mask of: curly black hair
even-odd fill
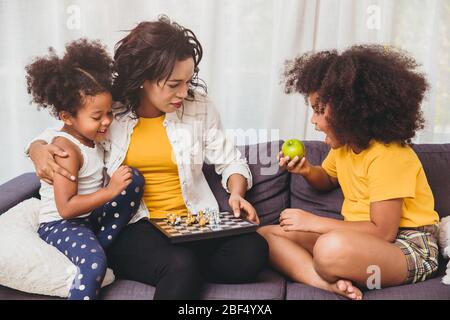
[[[60,59],[56,54],[54,48],[50,47],[47,56],[38,57],[30,64],[25,67],[27,73],[26,77],[28,93],[32,95],[32,102],[38,103],[38,108],[48,108],[51,114],[58,118],[59,112],[66,111],[75,116],[77,112],[83,105],[83,100],[85,96],[94,96],[100,93],[107,92],[111,92],[112,82],[112,68],[113,62],[105,47],[98,41],[90,41],[83,38],[67,44],[64,56]]]
[[[166,80],[171,74],[177,61],[193,58],[195,70],[188,92],[188,99],[194,99],[194,89],[200,86],[206,93],[207,89],[203,81],[198,78],[199,66],[203,53],[202,46],[192,31],[172,21],[165,15],[160,15],[157,21],[147,21],[139,23],[129,34],[118,42],[115,47],[114,64],[113,99],[122,103],[127,110],[118,114],[121,115],[131,110],[136,117],[136,110],[139,105],[139,87],[147,80],[154,80],[159,81]]]
[[[297,92],[304,95],[307,104],[309,94],[318,93],[318,103],[312,108],[319,113],[323,113],[326,105],[330,106],[330,115],[327,119],[336,137],[341,144],[366,149],[371,139],[387,144],[393,142],[397,142],[403,145],[411,144],[411,140],[415,135],[416,131],[424,127],[424,119],[420,107],[428,86],[425,76],[417,71],[418,64],[403,51],[378,45],[360,45],[351,47],[340,54],[335,50],[307,53],[287,62],[284,77],[285,93]]]

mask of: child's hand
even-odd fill
[[[307,176],[310,172],[311,168],[310,164],[304,156],[301,160],[296,156],[295,158],[291,160],[288,156],[284,157],[284,155],[282,151],[280,151],[278,155],[279,165],[281,168],[285,168],[291,173],[298,174],[303,176]]]
[[[279,222],[280,220],[280,227],[285,231],[294,231],[313,232],[317,232],[316,229],[318,222],[319,217],[313,214],[308,212],[301,209],[285,209],[280,215]]]
[[[116,196],[124,190],[132,181],[132,170],[130,167],[126,166],[122,165],[124,166],[119,167],[113,174],[107,188],[111,193],[114,198]]]

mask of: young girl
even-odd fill
[[[58,174],[53,176],[53,186],[42,179],[40,193],[41,199],[39,236],[62,252],[79,268],[69,293],[69,299],[82,299],[87,300],[96,298],[107,267],[104,249],[116,238],[120,231],[129,221],[136,211],[143,192],[143,179],[137,171],[122,165],[112,176],[107,186],[103,188],[104,150],[96,143],[103,140],[112,121],[112,99],[111,95],[112,61],[103,46],[99,43],[82,39],[68,44],[63,58],[57,57],[51,48],[47,57],[40,57],[26,67],[27,75],[27,88],[35,103],[42,107],[47,108],[63,122],[65,126],[55,135],[52,144],[64,149],[68,157],[57,157],[56,162],[64,166],[73,176],[73,181],[69,180]]]
[[[325,191],[341,186],[345,198],[342,209],[343,221],[318,216],[300,209],[285,209],[280,216],[280,225],[263,227],[258,231],[268,240],[271,264],[296,281],[331,291],[352,299],[362,299],[362,293],[357,286],[367,286],[370,275],[378,278],[382,287],[423,281],[433,276],[438,267],[438,251],[436,233],[439,216],[434,210],[434,200],[421,163],[409,145],[417,130],[424,126],[420,105],[427,87],[424,77],[414,69],[418,66],[413,59],[397,51],[387,50],[381,46],[355,46],[340,54],[335,51],[325,51],[301,56],[288,65],[285,75],[287,92],[297,91],[308,98],[314,112],[311,121],[316,129],[326,134],[325,143],[332,148],[321,166],[313,166],[305,159],[290,159],[280,154],[280,167],[286,167],[289,172],[303,176],[313,188]]]

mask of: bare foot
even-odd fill
[[[330,285],[330,291],[331,291],[338,294],[350,299],[355,300],[362,300],[363,295],[360,289],[353,285],[351,281],[345,280],[339,280],[335,283]]]

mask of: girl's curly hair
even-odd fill
[[[380,45],[362,45],[351,47],[340,54],[336,50],[308,53],[286,62],[285,76],[285,93],[297,92],[303,94],[307,103],[308,96],[313,93],[318,93],[318,105],[313,107],[316,112],[323,113],[326,105],[330,106],[331,116],[327,119],[335,135],[343,145],[355,146],[362,149],[367,149],[371,138],[384,143],[398,142],[402,144],[411,144],[411,140],[415,135],[416,131],[423,128],[424,120],[420,107],[428,85],[424,76],[415,69],[419,66],[415,60],[400,50],[388,49]]]
[[[59,58],[56,54],[54,48],[50,47],[48,56],[38,57],[30,64],[25,67],[27,73],[26,77],[28,93],[32,95],[32,101],[36,103],[41,108],[49,108],[50,112],[57,118],[60,111],[66,111],[75,116],[78,110],[84,105],[83,100],[85,96],[94,96],[103,92],[111,92],[112,78],[112,66],[113,62],[106,49],[99,41],[89,41],[86,39],[80,39],[66,44],[66,51],[63,57]]]
[[[120,101],[126,110],[117,115],[122,115],[131,110],[136,117],[136,110],[139,105],[139,87],[147,80],[165,81],[171,74],[177,61],[193,58],[195,70],[188,92],[188,99],[194,99],[194,89],[200,87],[206,92],[206,85],[198,77],[199,70],[198,66],[202,58],[203,52],[202,46],[192,31],[172,21],[165,15],[160,15],[157,21],[148,21],[139,23],[130,33],[116,44],[114,58],[114,73],[113,96],[115,101]]]

